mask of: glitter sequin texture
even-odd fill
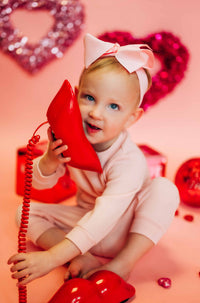
[[[158,285],[162,286],[164,288],[170,288],[171,286],[171,280],[168,278],[160,278],[160,280],[159,278],[157,282],[158,284]]]
[[[174,89],[180,82],[183,78],[188,65],[189,58],[189,54],[188,50],[182,43],[178,37],[169,32],[162,31],[157,33],[151,34],[144,38],[134,38],[131,33],[127,32],[117,31],[112,32],[106,32],[98,37],[103,40],[114,43],[116,42],[121,45],[134,44],[148,44],[152,49],[156,58],[160,63],[161,66],[157,73],[152,77],[152,85],[148,92],[145,95],[141,107],[145,110],[149,109],[152,105],[156,104],[159,100],[174,90]]]
[[[200,158],[191,158],[183,163],[179,168],[177,171],[175,178],[175,183],[179,191],[180,197],[183,202],[191,206],[200,207]]]
[[[84,6],[77,0],[46,0],[48,1],[38,0],[33,1],[29,0],[2,0],[0,3],[0,45],[2,50],[13,57],[22,67],[30,73],[33,74],[39,71],[41,67],[42,67],[54,58],[61,58],[67,49],[79,35],[83,27],[84,17]],[[31,10],[48,10],[50,14],[54,17],[55,23],[46,36],[41,39],[37,44],[32,44],[28,43],[28,37],[19,35],[19,30],[13,26],[10,20],[10,16],[13,11],[21,8]]]

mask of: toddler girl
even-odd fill
[[[142,115],[144,111],[140,107],[143,97],[152,82],[147,70],[153,66],[153,52],[145,45],[130,45],[122,47],[116,44],[101,41],[87,33],[85,40],[85,68],[82,73],[76,92],[82,118],[85,135],[99,157],[103,171],[101,174],[68,166],[71,177],[77,184],[77,204],[73,206],[61,204],[57,205],[37,203],[31,203],[28,236],[34,243],[44,249],[43,251],[16,254],[9,259],[8,263],[12,265],[11,270],[15,279],[24,278],[17,284],[24,285],[33,280],[48,273],[56,267],[68,263],[65,279],[80,276],[85,278],[95,271],[105,269],[115,272],[123,278],[127,279],[135,263],[151,248],[156,244],[170,225],[179,202],[179,196],[176,187],[166,178],[156,178],[151,181],[144,155],[136,145],[132,142],[126,129],[135,123]],[[33,184],[35,188],[42,189],[53,187],[65,172],[67,163],[70,159],[61,155],[68,147],[62,144],[62,139],[53,140],[50,128],[48,131],[49,145],[45,154],[34,162]],[[96,256],[102,256],[111,258],[107,264],[102,265]],[[20,210],[18,216],[20,222]]]

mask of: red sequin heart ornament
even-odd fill
[[[182,201],[187,204],[191,206],[193,206],[200,207],[200,158],[191,158],[183,163],[179,168],[176,174],[175,179],[175,183],[178,188],[181,200]],[[189,214],[185,219],[189,221],[193,221]]]
[[[115,43],[116,42],[121,45],[134,44],[148,44],[152,49],[156,58],[160,61],[161,66],[160,70],[152,77],[152,85],[149,91],[145,95],[141,107],[145,110],[149,109],[152,105],[156,104],[159,100],[174,90],[174,89],[184,77],[184,74],[187,68],[189,57],[189,53],[186,47],[181,43],[180,39],[171,33],[162,31],[157,33],[151,34],[144,38],[134,38],[129,32],[116,31],[112,32],[107,32],[98,36],[98,38],[104,41]]]
[[[11,0],[3,0],[0,4],[0,46],[2,50],[13,58],[27,71],[33,74],[40,70],[43,66],[53,59],[62,57],[64,52],[67,50],[80,34],[84,20],[84,9],[79,0],[39,0],[35,1],[29,0],[19,0],[15,1]],[[36,44],[32,44],[28,43],[28,37],[19,35],[19,29],[14,28],[10,20],[10,16],[13,11],[19,8],[29,10],[47,10],[54,17],[55,21],[53,26],[43,38]]]

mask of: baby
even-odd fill
[[[17,254],[11,257],[8,262],[11,266],[12,277],[21,280],[17,285],[24,285],[35,279],[44,275],[60,265],[68,264],[65,280],[72,277],[81,277],[86,278],[95,271],[105,269],[115,272],[123,278],[127,279],[136,262],[158,242],[169,226],[179,203],[179,196],[177,188],[166,178],[156,178],[151,181],[144,155],[132,141],[126,129],[138,121],[143,114],[143,110],[140,106],[145,93],[151,85],[151,77],[147,70],[153,66],[153,52],[145,45],[130,45],[121,47],[117,44],[104,42],[88,34],[85,37],[85,67],[81,75],[76,92],[82,118],[85,135],[99,157],[103,171],[102,173],[93,172],[68,166],[71,177],[77,184],[77,204],[73,206],[58,204],[31,203],[28,236],[33,242],[44,250],[35,252]],[[60,177],[64,174],[70,158],[66,158],[61,155],[68,147],[62,144],[61,138],[54,141],[50,129],[48,131],[49,145],[45,154],[34,161],[33,184],[35,188],[42,189],[49,188],[55,185]],[[110,258],[108,263],[102,265],[96,255]],[[20,210],[18,216],[20,222]]]

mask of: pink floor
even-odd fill
[[[172,302],[196,303],[200,303],[200,276],[199,278],[200,266],[199,256],[200,248],[199,234],[200,228],[200,209],[191,208],[181,204],[179,211],[179,216],[175,217],[173,222],[170,228],[158,245],[139,262],[132,272],[129,282],[135,286],[136,290],[136,297],[131,301],[137,303],[174,303]],[[23,199],[15,194],[15,142],[13,138],[14,144],[8,148],[3,150],[1,160],[1,211],[0,215],[1,229],[1,242],[0,303],[11,303],[18,302],[18,296],[15,281],[11,279],[8,265],[6,263],[9,256],[15,253],[17,248],[17,230],[14,220],[16,209]],[[34,281],[28,285],[28,302],[33,303],[43,303],[47,302],[62,283],[63,280],[64,268],[59,268],[46,276]],[[157,285],[157,279],[161,277],[169,277],[172,281],[172,285],[170,289],[165,289]],[[195,217],[193,222],[189,222],[183,219],[185,214],[191,214]],[[30,250],[36,248],[29,245]],[[72,197],[69,202],[74,202]],[[10,164],[5,166],[5,163]]]

